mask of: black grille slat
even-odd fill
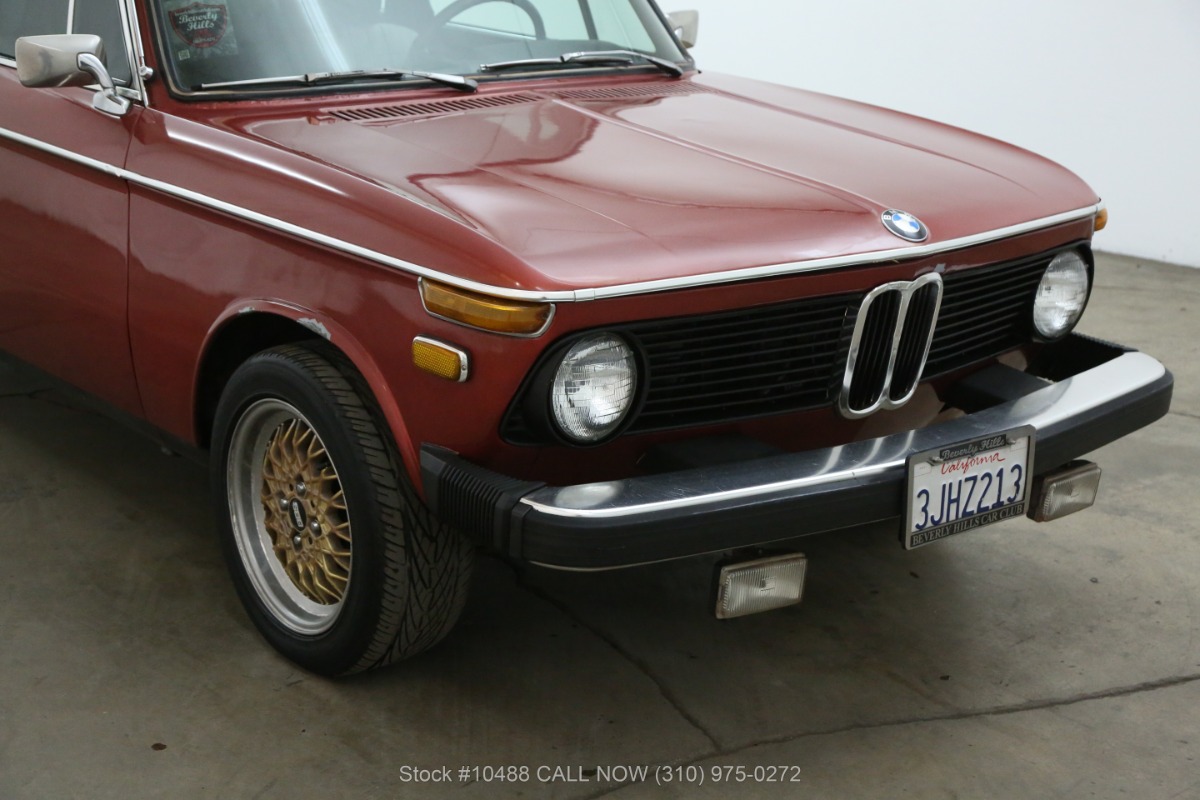
[[[669,391],[657,391],[655,400],[646,402],[645,410],[671,406],[680,399],[686,399],[690,403],[696,400],[713,397],[725,398],[732,402],[743,396],[760,397],[765,390],[775,395],[791,392],[799,393],[822,387],[827,383],[827,375],[783,382],[772,386],[739,391],[733,391],[717,389],[698,393],[691,389],[687,389],[686,397],[673,396]],[[677,392],[683,392],[681,387]]]
[[[947,317],[952,317],[982,309],[991,308],[1013,308],[1014,295],[1032,294],[1036,289],[1039,281],[1035,279],[1017,283],[1006,289],[1000,294],[993,295],[989,292],[986,297],[979,297],[985,293],[978,290],[965,290],[959,287],[954,287],[957,295],[942,309]]]
[[[623,331],[640,347],[647,365],[647,389],[642,411],[632,425],[632,431],[654,430],[724,421],[824,406],[831,402],[834,387],[832,377],[839,369],[845,352],[841,345],[847,315],[859,298],[846,295],[811,299],[697,317],[647,321],[626,326]]]
[[[944,294],[937,327],[924,373],[925,378],[936,377],[1011,350],[1030,340],[1032,333],[1030,316],[1033,299],[1042,275],[1055,253],[1049,253],[1005,263],[976,268],[944,276]]]
[[[985,324],[989,324],[997,320],[1017,317],[1024,313],[1024,309],[1013,309],[1010,301],[1003,305],[998,304],[981,307],[984,310],[974,309],[964,309],[948,314],[944,313],[940,315],[939,324],[940,329],[946,332],[958,328],[978,328]]]
[[[875,404],[882,395],[887,371],[891,358],[892,343],[901,303],[901,294],[897,291],[889,291],[877,296],[867,311],[867,317],[859,344],[859,352],[849,393],[849,401],[852,408],[867,408]]]
[[[984,286],[988,292],[1009,288],[1013,285],[1032,280],[1039,280],[1045,268],[1045,264],[1036,264],[1031,266],[1006,267],[1001,269],[994,267],[984,267],[966,272],[955,273],[945,277],[944,282],[955,285],[960,291],[977,291]],[[983,274],[974,275],[976,271]]]
[[[951,311],[967,309],[975,307],[1002,304],[1013,301],[1013,296],[1035,291],[1040,279],[1040,275],[1023,276],[1022,281],[1014,281],[1005,288],[1001,294],[988,291],[987,284],[977,284],[973,286],[961,286],[946,280],[947,288],[953,290],[953,294],[946,298],[947,306]]]
[[[764,349],[754,348],[755,364],[760,370],[764,362],[791,362],[796,360],[800,355],[795,344],[790,345],[782,344],[777,347]],[[715,363],[722,363],[732,360],[740,361],[745,366],[747,355],[745,345],[730,351],[723,349],[718,353],[715,349],[704,351],[700,358],[703,362],[703,371],[707,373],[709,366]],[[693,358],[688,358],[687,362],[680,360],[677,365],[694,364],[697,359]],[[666,373],[671,373],[671,366],[663,364],[660,368]],[[684,354],[678,354],[681,360]],[[668,354],[661,354],[664,358]]]
[[[655,384],[653,397],[647,399],[647,403],[660,402],[664,399],[674,399],[685,400],[690,397],[711,391],[717,391],[731,396],[740,394],[759,392],[783,384],[795,384],[828,380],[830,364],[826,363],[804,370],[776,372],[777,378],[772,384],[756,380],[748,373],[734,375],[716,382],[707,382],[699,385],[695,379],[699,372],[680,379],[653,380]]]
[[[711,324],[699,325],[693,324],[674,327],[667,327],[657,324],[638,331],[639,338],[648,343],[658,340],[666,340],[677,342],[687,337],[698,338],[740,330],[761,335],[764,329],[770,329],[776,326],[797,327],[819,325],[827,322],[831,319],[840,319],[845,312],[846,303],[844,299],[835,306],[814,310],[807,310],[788,313],[763,313],[761,317],[750,319],[714,319]]]
[[[944,282],[956,292],[950,300],[955,303],[962,303],[970,300],[979,301],[982,295],[987,295],[993,302],[1007,298],[1011,299],[1010,294],[1036,289],[1041,277],[1041,272],[1031,274],[1021,275],[1010,281],[1006,281],[999,290],[992,288],[989,282],[960,283],[949,278]]]
[[[947,325],[939,324],[935,336],[934,349],[939,349],[943,346],[952,345],[963,337],[969,337],[978,333],[982,333],[986,335],[996,335],[997,329],[1004,329],[1020,323],[1023,315],[1010,313],[1001,313],[994,316],[990,315],[973,322],[958,322]]]
[[[648,346],[669,345],[682,349],[697,345],[701,348],[708,347],[715,349],[732,347],[740,344],[745,340],[751,340],[755,343],[781,341],[794,336],[818,333],[825,327],[840,320],[842,315],[838,314],[835,318],[827,318],[804,324],[789,324],[785,327],[780,326],[777,330],[758,328],[747,328],[724,332],[717,330],[681,337],[669,337],[665,335],[643,338],[643,343]],[[713,344],[713,336],[720,337],[719,343]],[[764,326],[771,324],[767,321]]]
[[[934,283],[919,288],[911,298],[891,383],[890,398],[897,402],[912,392],[920,377],[939,298],[939,287]]]
[[[665,342],[647,345],[643,343],[644,349],[669,357],[674,354],[684,357],[691,361],[721,358],[730,355],[739,355],[744,358],[747,346],[752,346],[756,355],[768,356],[774,353],[795,353],[798,341],[801,347],[806,340],[823,338],[830,324],[837,325],[841,323],[839,319],[814,330],[787,330],[775,335],[768,331],[757,339],[737,340],[727,344],[723,338],[715,342],[709,341],[681,347],[672,342]]]
[[[689,404],[688,413],[705,410],[712,410],[750,404],[756,404],[769,401],[776,402],[786,402],[789,406],[794,401],[809,397],[812,392],[812,388],[792,388],[785,391],[776,391],[768,393],[758,393],[751,397],[722,397],[719,402],[713,402]],[[643,415],[654,415],[676,414],[679,409],[668,406],[664,408],[648,406],[643,411]]]
[[[930,358],[932,359],[935,354],[940,357],[944,357],[948,354],[952,354],[957,350],[968,349],[994,342],[999,334],[993,330],[983,330],[964,335],[958,336],[953,339],[938,343],[936,347],[931,348]]]

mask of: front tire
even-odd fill
[[[224,554],[240,599],[258,630],[278,651],[301,666],[323,675],[339,675],[375,668],[415,655],[440,641],[454,625],[466,600],[474,550],[460,534],[436,520],[417,496],[399,458],[381,414],[359,373],[333,348],[317,343],[273,348],[251,358],[232,375],[219,402],[214,426],[212,476]]]

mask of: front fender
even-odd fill
[[[238,365],[255,353],[284,342],[315,336],[327,341],[349,360],[364,378],[390,429],[404,464],[415,485],[419,486],[419,455],[410,436],[401,411],[383,371],[364,345],[344,325],[322,312],[275,299],[251,298],[231,302],[214,321],[204,340],[201,357],[197,362],[192,384],[193,416],[196,421],[198,440],[204,441],[207,437],[205,418],[206,397],[215,391],[211,381],[219,380],[221,385]],[[281,337],[277,320],[286,320],[293,325],[293,335]],[[213,365],[231,354],[235,355],[236,363],[230,364],[227,370],[215,369]],[[219,398],[219,386],[214,394]]]

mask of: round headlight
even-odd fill
[[[632,350],[622,339],[612,334],[600,333],[583,337],[570,348],[563,358],[553,379],[550,398],[553,417],[559,429],[566,437],[579,442],[597,442],[613,432],[620,424],[632,406],[637,385],[637,368]]]
[[[1051,340],[1061,338],[1073,328],[1083,313],[1090,292],[1090,280],[1088,264],[1079,252],[1074,250],[1061,253],[1053,259],[1043,276],[1035,297],[1033,311],[1033,321],[1037,333],[1044,338]]]

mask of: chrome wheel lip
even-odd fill
[[[273,539],[267,527],[260,490],[263,480],[264,458],[274,432],[280,425],[290,420],[299,420],[319,436],[316,427],[294,406],[278,398],[267,398],[253,402],[240,416],[231,436],[226,467],[227,500],[233,537],[246,575],[260,600],[274,619],[291,632],[312,637],[326,632],[336,623],[344,607],[349,585],[338,602],[333,604],[316,603],[301,592],[285,571],[276,553]],[[331,466],[336,473],[337,468],[329,454]]]

